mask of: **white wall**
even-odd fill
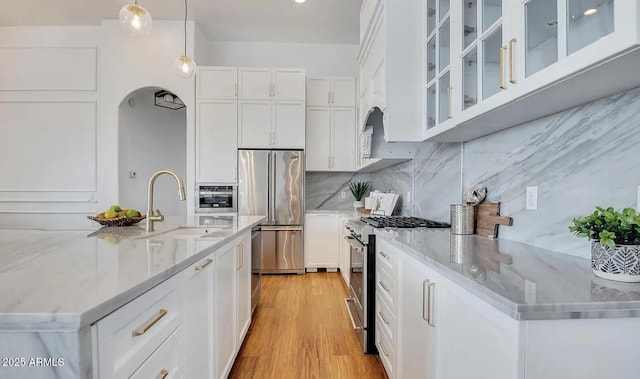
[[[119,139],[119,202],[122,207],[134,208],[144,213],[147,208],[147,191],[149,179],[153,173],[160,169],[169,168],[179,173],[181,177],[186,178],[186,109],[172,110],[154,105],[154,94],[159,88],[149,88],[138,92],[124,100],[120,106]],[[166,174],[157,179],[154,188],[154,205],[166,215],[186,215],[186,207],[184,202],[179,201],[176,180]],[[136,178],[129,178],[129,171],[136,171]]]
[[[179,96],[187,106],[186,111],[186,138],[187,144],[185,185],[188,194],[194,188],[194,184],[195,109],[195,82],[193,78],[183,80],[175,73],[173,65],[176,58],[184,53],[183,23],[178,21],[154,21],[152,34],[141,38],[132,38],[121,31],[118,21],[110,20],[102,23],[103,38],[100,47],[100,98],[99,107],[100,119],[98,138],[98,173],[98,210],[105,209],[111,204],[118,201],[119,179],[119,165],[113,154],[118,150],[118,141],[119,107],[122,101],[140,88],[153,87],[165,88]],[[194,22],[188,22],[187,54],[193,57],[194,47]],[[193,196],[187,196],[187,201],[180,204],[187,209],[193,209]],[[139,178],[139,180],[148,180],[148,178]],[[161,182],[157,186],[164,186]]]
[[[257,42],[210,42],[211,56],[199,65],[222,66],[276,67],[305,67],[308,75],[357,76],[358,70],[357,56],[359,45],[339,44],[311,44],[289,43]]]

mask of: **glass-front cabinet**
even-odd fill
[[[425,23],[423,30],[425,51],[424,82],[425,121],[427,130],[436,126],[444,124],[453,117],[453,107],[451,95],[453,90],[451,79],[452,66],[451,61],[452,53],[452,13],[451,8],[452,2],[448,0],[424,0],[425,13],[424,17]]]
[[[640,85],[640,77],[632,66],[640,60],[640,0],[465,0],[461,2],[446,0],[422,0],[425,8],[424,23],[424,86],[426,122],[424,138],[436,141],[465,141],[522,123]],[[500,118],[495,117],[497,107],[501,109]]]

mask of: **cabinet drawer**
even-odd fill
[[[380,238],[376,238],[376,262],[378,265],[386,270],[388,274],[395,278],[396,274],[397,266],[397,261],[398,249],[393,246]]]
[[[162,379],[181,378],[184,374],[184,364],[185,360],[184,349],[184,339],[182,325],[168,337],[168,338],[130,378],[135,379],[162,378]]]
[[[169,279],[110,314],[96,323],[98,357],[100,377],[108,378],[115,377],[129,377],[167,338],[183,321],[182,288],[179,274]]]
[[[381,299],[385,301],[390,309],[395,309],[395,281],[384,270],[378,269],[376,271],[376,293]]]
[[[376,325],[385,330],[386,334],[390,337],[390,341],[394,346],[396,342],[396,316],[394,312],[390,310],[385,301],[380,301],[380,296],[377,296],[376,307]]]
[[[385,333],[383,328],[376,327],[376,343],[375,343],[379,353],[379,356],[382,362],[386,372],[389,379],[394,379],[395,375],[396,357],[395,348],[390,339]]]

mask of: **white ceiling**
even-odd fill
[[[326,43],[342,43],[357,44],[359,40],[359,10],[363,0],[308,0],[302,4],[297,4],[292,0],[188,0],[189,12],[189,19],[197,22],[211,41],[260,41]],[[125,4],[134,0],[12,0],[3,5],[0,14],[0,26],[77,25],[99,25],[102,19],[117,19],[119,10]],[[180,20],[184,18],[184,0],[139,0],[139,4],[146,8],[155,20]]]

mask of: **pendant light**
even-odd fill
[[[134,0],[134,4],[128,4],[122,7],[119,13],[119,19],[122,27],[129,33],[134,36],[148,35],[150,33],[152,26],[152,19],[148,11],[143,7],[138,5],[138,0]]]
[[[193,74],[196,68],[196,64],[194,60],[188,56],[186,51],[187,39],[187,17],[188,11],[187,4],[187,0],[184,0],[185,6],[184,29],[184,55],[180,56],[175,60],[174,65],[177,73],[180,77],[185,78],[190,78]]]

